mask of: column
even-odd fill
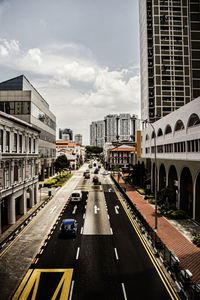
[[[35,204],[37,204],[39,202],[38,191],[38,182],[34,184],[34,194]]]
[[[26,196],[26,190],[24,189],[22,196],[20,198],[20,214],[25,215],[27,213],[27,209]]]
[[[35,186],[31,186],[29,187],[30,199],[30,207],[31,209],[34,205],[34,194],[33,187]]]
[[[10,225],[15,224],[16,220],[15,204],[15,199],[14,195],[11,195],[8,199],[8,224]]]
[[[2,215],[1,210],[1,206],[2,204],[0,202],[0,237],[1,235],[1,230],[2,232],[1,227],[1,223],[2,225],[1,218],[1,213]]]

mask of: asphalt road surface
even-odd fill
[[[63,195],[64,199],[63,206],[59,213],[54,219],[29,268],[25,275],[13,294],[11,299],[36,299],[40,300],[55,299],[68,299],[72,300],[81,299],[117,299],[178,299],[172,289],[170,284],[157,263],[155,258],[140,232],[125,203],[121,196],[114,186],[109,176],[98,175],[102,184],[99,186],[94,186],[92,180],[94,168],[90,170],[91,175],[91,179],[85,179],[82,175],[84,168],[82,168],[82,173],[79,172],[79,177],[75,188],[83,190],[83,200],[79,203],[68,202],[69,194]],[[73,218],[77,220],[78,224],[78,234],[76,238],[60,238],[59,233],[60,226],[62,219]]]

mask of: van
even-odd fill
[[[71,195],[71,202],[80,202],[82,199],[82,194],[81,190],[74,190]]]

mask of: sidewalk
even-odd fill
[[[192,278],[194,282],[200,284],[200,249],[194,245],[191,241],[193,231],[197,229],[200,233],[200,226],[196,225],[190,220],[186,220],[181,222],[177,221],[169,221],[164,217],[158,214],[158,220],[157,233],[160,238],[166,245],[179,259],[182,266],[187,269],[193,274]],[[126,188],[126,193],[128,196],[136,206],[140,213],[144,216],[151,227],[154,228],[155,224],[155,220],[154,207],[145,200],[143,196],[138,193],[131,185],[125,183],[121,178],[119,184],[124,188]]]

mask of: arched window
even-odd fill
[[[153,131],[151,137],[151,138],[155,138],[155,131]]]
[[[147,133],[146,137],[146,141],[149,140],[149,135]]]
[[[165,130],[165,134],[168,134],[172,132],[171,126],[169,125],[167,125]]]
[[[180,120],[179,119],[176,123],[175,127],[175,131],[183,130],[184,129],[184,125],[182,121]]]
[[[163,134],[162,130],[163,129],[159,128],[157,136],[162,136]]]
[[[188,123],[188,127],[197,126],[195,125],[200,125],[200,120],[197,114],[193,113],[190,117]]]

